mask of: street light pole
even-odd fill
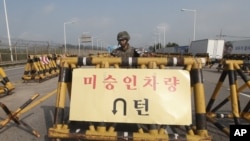
[[[80,56],[80,49],[81,41],[81,37],[78,37],[78,56]]]
[[[68,22],[64,22],[64,45],[65,49],[64,52],[66,55],[67,50],[66,43],[66,24],[71,24],[75,23],[75,21],[72,21]]]
[[[93,49],[94,44],[93,41],[94,43],[94,38],[98,38],[96,37],[91,36],[91,40],[92,48],[92,54],[94,52]]]
[[[100,39],[98,39],[96,40],[97,44],[97,48],[96,46],[97,50],[98,52],[99,50],[99,41],[101,43],[102,40]]]
[[[164,49],[166,45],[165,41],[165,38],[166,26],[162,24],[162,25],[157,26],[158,30],[161,30],[159,31],[162,32],[163,29],[163,47]],[[159,34],[159,38],[161,38],[160,35],[162,33],[160,33]]]
[[[164,26],[163,25],[164,31],[164,43],[163,47],[165,48],[166,47],[165,38],[166,27]]]
[[[13,57],[12,48],[10,36],[9,27],[7,13],[6,4],[5,0],[3,1],[4,3],[5,16],[6,20],[7,31],[8,37],[9,45],[11,56],[11,60],[13,63]]]
[[[181,11],[187,11],[195,13],[194,14],[194,30],[193,28],[194,31],[193,36],[193,40],[195,40],[196,26],[196,22],[197,10],[193,9],[181,9]]]

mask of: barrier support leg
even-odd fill
[[[56,100],[56,106],[54,118],[54,125],[56,125],[56,128],[61,128],[63,126],[67,126],[64,121],[64,111],[66,98],[67,88],[69,89],[68,86],[71,81],[72,75],[71,77],[72,73],[68,63],[64,63],[62,67],[61,68],[59,76],[58,85],[57,95]]]
[[[231,103],[234,120],[234,121],[236,125],[240,124],[239,121],[240,116],[239,113],[238,95],[237,91],[236,82],[234,76],[234,68],[233,63],[229,63],[228,65],[229,69],[229,73],[228,71],[229,77],[230,92],[231,98]]]
[[[31,64],[30,60],[28,60],[24,68],[24,74],[23,74],[22,78],[24,81],[27,80],[31,80],[32,78],[31,72],[32,70],[31,71],[32,66],[31,68]]]
[[[197,134],[203,137],[208,137],[207,125],[206,120],[205,100],[205,96],[204,89],[202,72],[201,65],[197,63],[194,63],[193,65],[190,73],[191,77],[191,86],[193,87],[194,93],[195,108],[196,126],[197,127],[196,130]]]
[[[220,89],[221,88],[226,77],[228,72],[226,71],[228,70],[223,70],[223,71],[220,77],[218,82],[217,83],[212,95],[211,99],[210,99],[206,108],[207,113],[208,112],[211,112],[211,109],[215,101],[215,100],[219,93]],[[226,100],[225,102],[227,102]]]

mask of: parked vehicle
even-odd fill
[[[208,53],[210,59],[214,60],[218,60],[223,58],[224,45],[225,41],[224,40],[216,39],[202,39],[204,40],[200,40],[192,41],[188,52],[193,54],[194,55],[204,53]]]
[[[224,55],[229,54],[250,54],[250,40],[248,39],[249,40],[245,40],[229,41],[225,42]]]

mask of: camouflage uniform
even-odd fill
[[[111,54],[112,56],[121,57],[138,57],[140,56],[136,49],[130,46],[128,42],[129,41],[130,40],[130,36],[127,31],[122,31],[118,33],[117,37],[117,41],[118,41],[121,46],[118,48],[112,51]],[[120,41],[124,41],[122,40],[126,40],[127,42],[126,44],[122,43],[121,45],[120,42]]]
[[[127,46],[129,47],[125,50],[124,51],[122,47],[120,47],[112,51],[111,54],[112,56],[121,57],[139,57],[140,56],[138,52],[137,53],[136,49],[130,46]]]

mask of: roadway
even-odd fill
[[[54,95],[42,103],[33,108],[29,111],[20,116],[20,119],[24,121],[33,128],[39,132],[40,136],[39,138],[35,137],[28,128],[22,125],[18,126],[13,122],[11,122],[4,127],[0,131],[0,140],[17,141],[48,141],[47,135],[47,131],[51,126],[53,122],[53,117],[54,109],[53,105],[55,105],[55,95]],[[4,69],[10,81],[15,85],[15,89],[12,94],[0,98],[0,101],[6,105],[10,110],[14,111],[18,108],[35,94],[39,92],[40,96],[37,99],[55,90],[57,87],[58,78],[56,77],[46,80],[40,83],[31,81],[26,83],[25,84],[21,78],[24,72],[24,65],[19,66],[4,68]],[[0,119],[3,120],[6,116],[5,112],[0,108]]]
[[[52,127],[54,111],[55,99],[55,95],[54,95],[48,99],[25,113],[19,118],[24,121],[28,124],[33,128],[38,131],[41,136],[38,138],[31,134],[31,132],[26,127],[22,125],[18,126],[12,121],[0,130],[0,140],[17,141],[47,141],[49,140],[47,136],[48,128]],[[15,89],[11,95],[3,96],[0,97],[0,102],[4,103],[10,110],[14,111],[36,93],[41,94],[38,98],[49,93],[53,91],[57,88],[58,76],[47,80],[40,83],[36,82],[30,82],[24,83],[21,78],[24,72],[24,65],[20,65],[18,66],[6,67],[4,69],[11,82],[15,85]],[[215,69],[216,65],[212,68],[203,68],[203,75],[204,85],[206,100],[207,104],[219,79],[221,72],[219,72]],[[218,130],[215,126],[208,122],[207,127],[210,135],[212,135],[214,141],[229,141],[229,138],[225,134]],[[219,103],[226,97],[230,95],[229,87],[229,83],[228,79],[226,79],[220,91],[220,93],[216,100],[215,104]],[[241,105],[245,106],[249,99],[249,89],[243,91],[240,95],[240,99]],[[229,102],[228,104],[222,107],[221,112],[231,112],[231,106]],[[5,112],[0,108],[0,121],[6,118]],[[227,120],[223,119],[220,123],[233,124],[233,120]],[[240,85],[243,84],[241,77],[237,77]]]

